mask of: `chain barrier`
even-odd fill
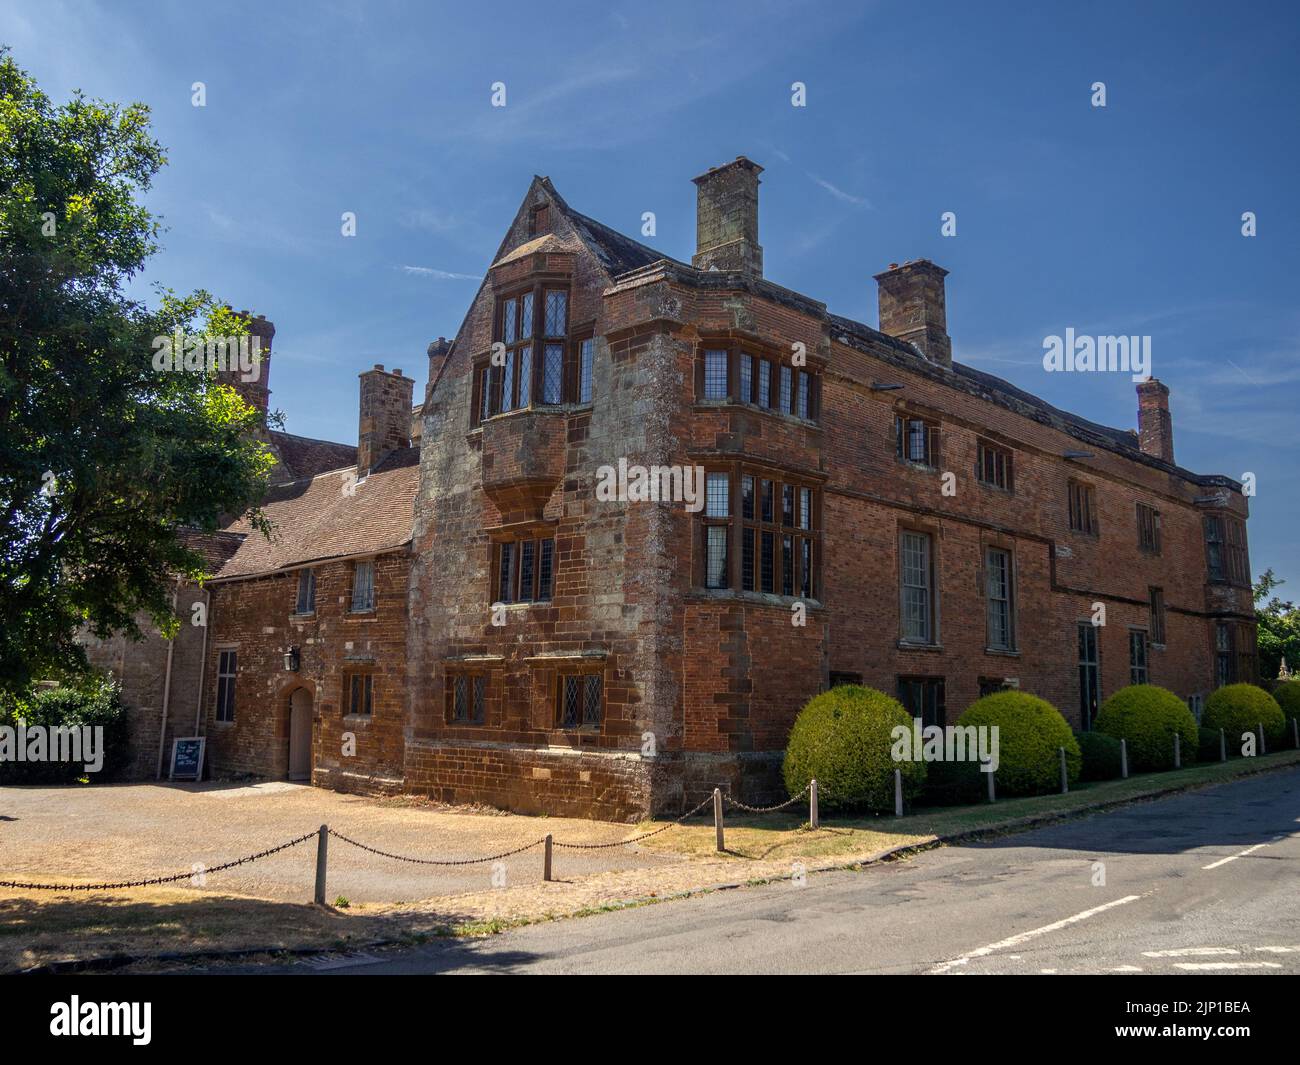
[[[601,850],[633,844],[660,834],[680,824],[698,812],[714,800],[711,794],[693,809],[683,814],[673,821],[666,824],[655,830],[633,838],[601,844],[572,844],[553,840],[553,847],[575,850]]]
[[[390,853],[369,846],[352,839],[330,828],[328,833],[343,842],[378,856],[414,864],[450,867],[479,864],[501,860],[527,851],[545,843],[545,837],[509,851],[493,856],[480,858],[448,860],[426,859]]]
[[[85,884],[55,884],[0,881],[0,888],[67,892],[116,890],[173,883],[201,875],[216,873],[253,862],[296,846],[318,836],[318,830],[313,830],[277,846],[218,865],[176,874],[127,881]],[[493,856],[463,859],[430,859],[392,853],[362,843],[330,828],[328,834],[343,842],[373,855],[413,864],[444,867],[459,867],[498,861],[523,853],[544,844],[545,837]],[[631,845],[656,836],[678,826],[713,802],[711,793],[695,807],[657,829],[629,839],[597,844],[578,844],[552,840],[552,847],[574,850],[596,851]],[[769,813],[793,805],[806,797],[811,789],[811,783],[797,795],[783,803],[767,807],[752,807],[724,793],[723,798],[728,804],[750,813]]]
[[[318,831],[314,830],[301,836],[266,850],[215,866],[192,870],[177,874],[113,883],[83,884],[59,884],[25,883],[13,881],[0,881],[0,888],[7,888],[66,892],[114,890],[172,883],[202,875],[219,872],[241,865],[251,863],[295,846],[318,836]]]
[[[724,801],[728,804],[746,812],[757,814],[761,814],[778,811],[799,802],[809,794],[812,785],[811,781],[799,794],[779,804],[765,807],[758,807],[750,806],[732,797],[727,793],[722,794]],[[825,794],[825,790],[819,785],[819,796]]]

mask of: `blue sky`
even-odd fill
[[[694,250],[694,175],[743,153],[764,166],[759,226],[767,277],[873,325],[877,320],[874,274],[891,262],[928,256],[948,269],[948,318],[955,356],[1101,423],[1133,428],[1137,401],[1128,374],[1045,374],[1042,338],[1057,333],[1151,335],[1154,373],[1171,387],[1177,461],[1197,471],[1257,475],[1250,530],[1253,569],[1275,568],[1299,597],[1300,476],[1295,439],[1300,363],[1298,122],[1300,10],[1294,3],[891,4],[795,3],[408,4],[360,2],[203,5],[8,0],[0,13],[0,40],[58,101],[78,86],[94,97],[147,102],[171,161],[148,198],[170,227],[147,278],[181,290],[204,287],[277,323],[271,399],[293,432],[346,441],[356,438],[356,374],[377,361],[424,379],[427,341],[454,332],[533,173],[548,175],[573,207],[635,236],[645,210],[657,214],[656,248],[684,260]],[[340,236],[341,212],[357,213],[357,238]],[[791,82],[807,84],[807,107],[791,107]],[[490,107],[490,85],[506,83],[507,107]],[[1258,237],[1241,236],[1242,212],[1256,212]],[[957,236],[940,236],[942,212],[956,212]],[[192,82],[207,84],[207,107],[191,106]],[[1090,106],[1093,82],[1106,83],[1107,107]]]

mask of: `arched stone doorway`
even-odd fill
[[[289,709],[289,744],[288,779],[305,781],[311,779],[312,754],[313,698],[311,692],[305,688],[297,688],[291,693]]]

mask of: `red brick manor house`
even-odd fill
[[[1138,385],[1138,431],[1105,428],[1062,411],[1002,380],[954,362],[945,316],[945,269],[921,259],[879,272],[879,328],[836,316],[824,304],[766,280],[758,237],[759,165],[741,158],[698,177],[697,249],[689,264],[671,259],[572,210],[546,178],[535,178],[454,340],[429,346],[429,384],[412,420],[410,378],[378,368],[362,375],[359,446],[348,462],[285,477],[265,506],[280,531],[273,543],[235,526],[212,588],[203,677],[189,712],[208,737],[211,770],[298,776],[338,788],[407,790],[443,800],[618,819],[679,810],[720,784],[751,800],[775,794],[786,733],[803,702],[826,686],[851,679],[891,692],[927,722],[950,720],[983,692],[1013,684],[1049,699],[1078,727],[1087,728],[1106,694],[1137,680],[1163,684],[1193,704],[1220,683],[1255,676],[1254,623],[1245,532],[1247,504],[1237,481],[1176,466],[1167,389],[1155,379]],[[596,492],[602,469],[703,469],[699,501],[608,500]]]

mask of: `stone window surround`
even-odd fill
[[[942,583],[941,578],[941,530],[939,526],[924,521],[906,520],[900,519],[897,523],[895,538],[895,584],[898,615],[897,628],[898,634],[897,647],[902,650],[923,651],[942,651],[941,602]],[[915,641],[906,639],[903,632],[903,563],[902,538],[905,532],[926,535],[929,541],[929,607],[930,613],[929,640],[925,642]]]
[[[697,342],[694,357],[695,370],[694,407],[705,409],[733,406],[792,421],[798,424],[820,428],[822,372],[824,368],[824,360],[809,354],[803,366],[793,366],[791,351],[764,341],[728,334],[704,333]],[[727,350],[728,380],[726,397],[704,398],[705,351]],[[782,365],[792,370],[792,411],[787,413],[779,409],[779,372]],[[757,403],[758,383],[758,368],[760,360],[765,360],[772,366],[768,407]],[[740,355],[749,355],[753,360],[752,399],[740,398],[741,368]],[[798,375],[801,371],[809,376],[808,394],[809,416],[805,419],[797,413],[798,397]]]
[[[694,516],[695,527],[691,592],[712,598],[723,597],[784,604],[805,603],[811,608],[820,607],[823,593],[822,479],[786,470],[743,456],[723,460],[714,455],[697,459],[704,468],[706,477],[711,473],[726,473],[729,478],[729,515],[725,518],[707,517],[707,507]],[[813,566],[811,596],[782,594],[781,547],[779,539],[774,539],[773,592],[761,591],[761,539],[756,533],[760,528],[770,530],[778,537],[788,528],[795,541],[795,589],[798,590],[799,539],[812,540]],[[705,526],[727,526],[728,584],[723,588],[707,588],[705,582]],[[755,530],[754,565],[755,589],[743,590],[743,536],[747,529]],[[782,522],[779,486],[787,484],[795,488],[795,525],[787,527]],[[743,517],[742,478],[747,475],[755,479],[754,519]],[[799,499],[797,490],[803,487],[812,491],[810,529],[799,528]],[[773,481],[773,521],[761,521],[761,481]]]

